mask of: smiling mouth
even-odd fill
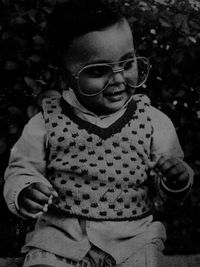
[[[125,90],[121,90],[119,91],[115,91],[106,93],[105,95],[108,96],[116,96],[121,95],[124,91]]]

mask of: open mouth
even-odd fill
[[[119,90],[121,91],[116,91],[105,93],[106,96],[112,96],[110,97],[115,96],[119,96],[125,91],[123,90]]]

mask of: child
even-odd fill
[[[98,0],[70,0],[54,10],[49,21],[49,32],[51,43],[57,51],[62,61],[66,81],[68,85],[61,98],[50,98],[43,101],[42,112],[33,117],[26,126],[21,137],[12,149],[9,164],[5,174],[5,186],[4,193],[9,209],[19,216],[37,219],[34,232],[28,235],[26,243],[22,251],[27,253],[23,267],[38,266],[89,266],[155,266],[163,266],[162,256],[163,244],[165,240],[165,229],[162,223],[153,220],[153,205],[151,187],[150,170],[160,174],[156,176],[159,190],[163,196],[179,200],[189,192],[192,183],[193,173],[189,166],[182,160],[183,154],[174,128],[169,118],[160,111],[150,105],[149,99],[145,96],[136,94],[136,88],[144,84],[148,75],[148,59],[135,56],[132,33],[127,21],[115,8]]]

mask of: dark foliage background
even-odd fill
[[[200,13],[200,2],[192,0],[154,0],[144,1],[120,0],[119,2],[128,16],[134,33],[135,45],[138,54],[148,57],[152,66],[149,78],[145,87],[139,90],[150,96],[154,105],[166,113],[175,124],[179,138],[185,154],[185,159],[193,168],[196,174],[192,193],[182,203],[163,203],[159,198],[156,203],[158,218],[164,221],[167,227],[168,239],[166,246],[166,253],[200,253],[200,222],[198,218],[200,211],[200,184],[199,180],[200,172]],[[26,231],[35,223],[31,221],[25,222],[11,214],[6,207],[2,194],[3,186],[3,174],[8,161],[10,149],[20,135],[24,125],[34,114],[38,112],[38,108],[44,95],[51,95],[58,94],[64,87],[64,83],[60,80],[59,70],[55,62],[47,57],[45,42],[46,17],[50,12],[55,4],[63,1],[49,0],[40,1],[36,0],[0,0],[0,7],[0,146],[0,249],[0,256],[14,256],[19,255]]]

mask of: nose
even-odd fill
[[[124,81],[124,69],[120,68],[121,69],[113,70],[111,81],[112,79],[112,82],[121,83],[125,82]]]

